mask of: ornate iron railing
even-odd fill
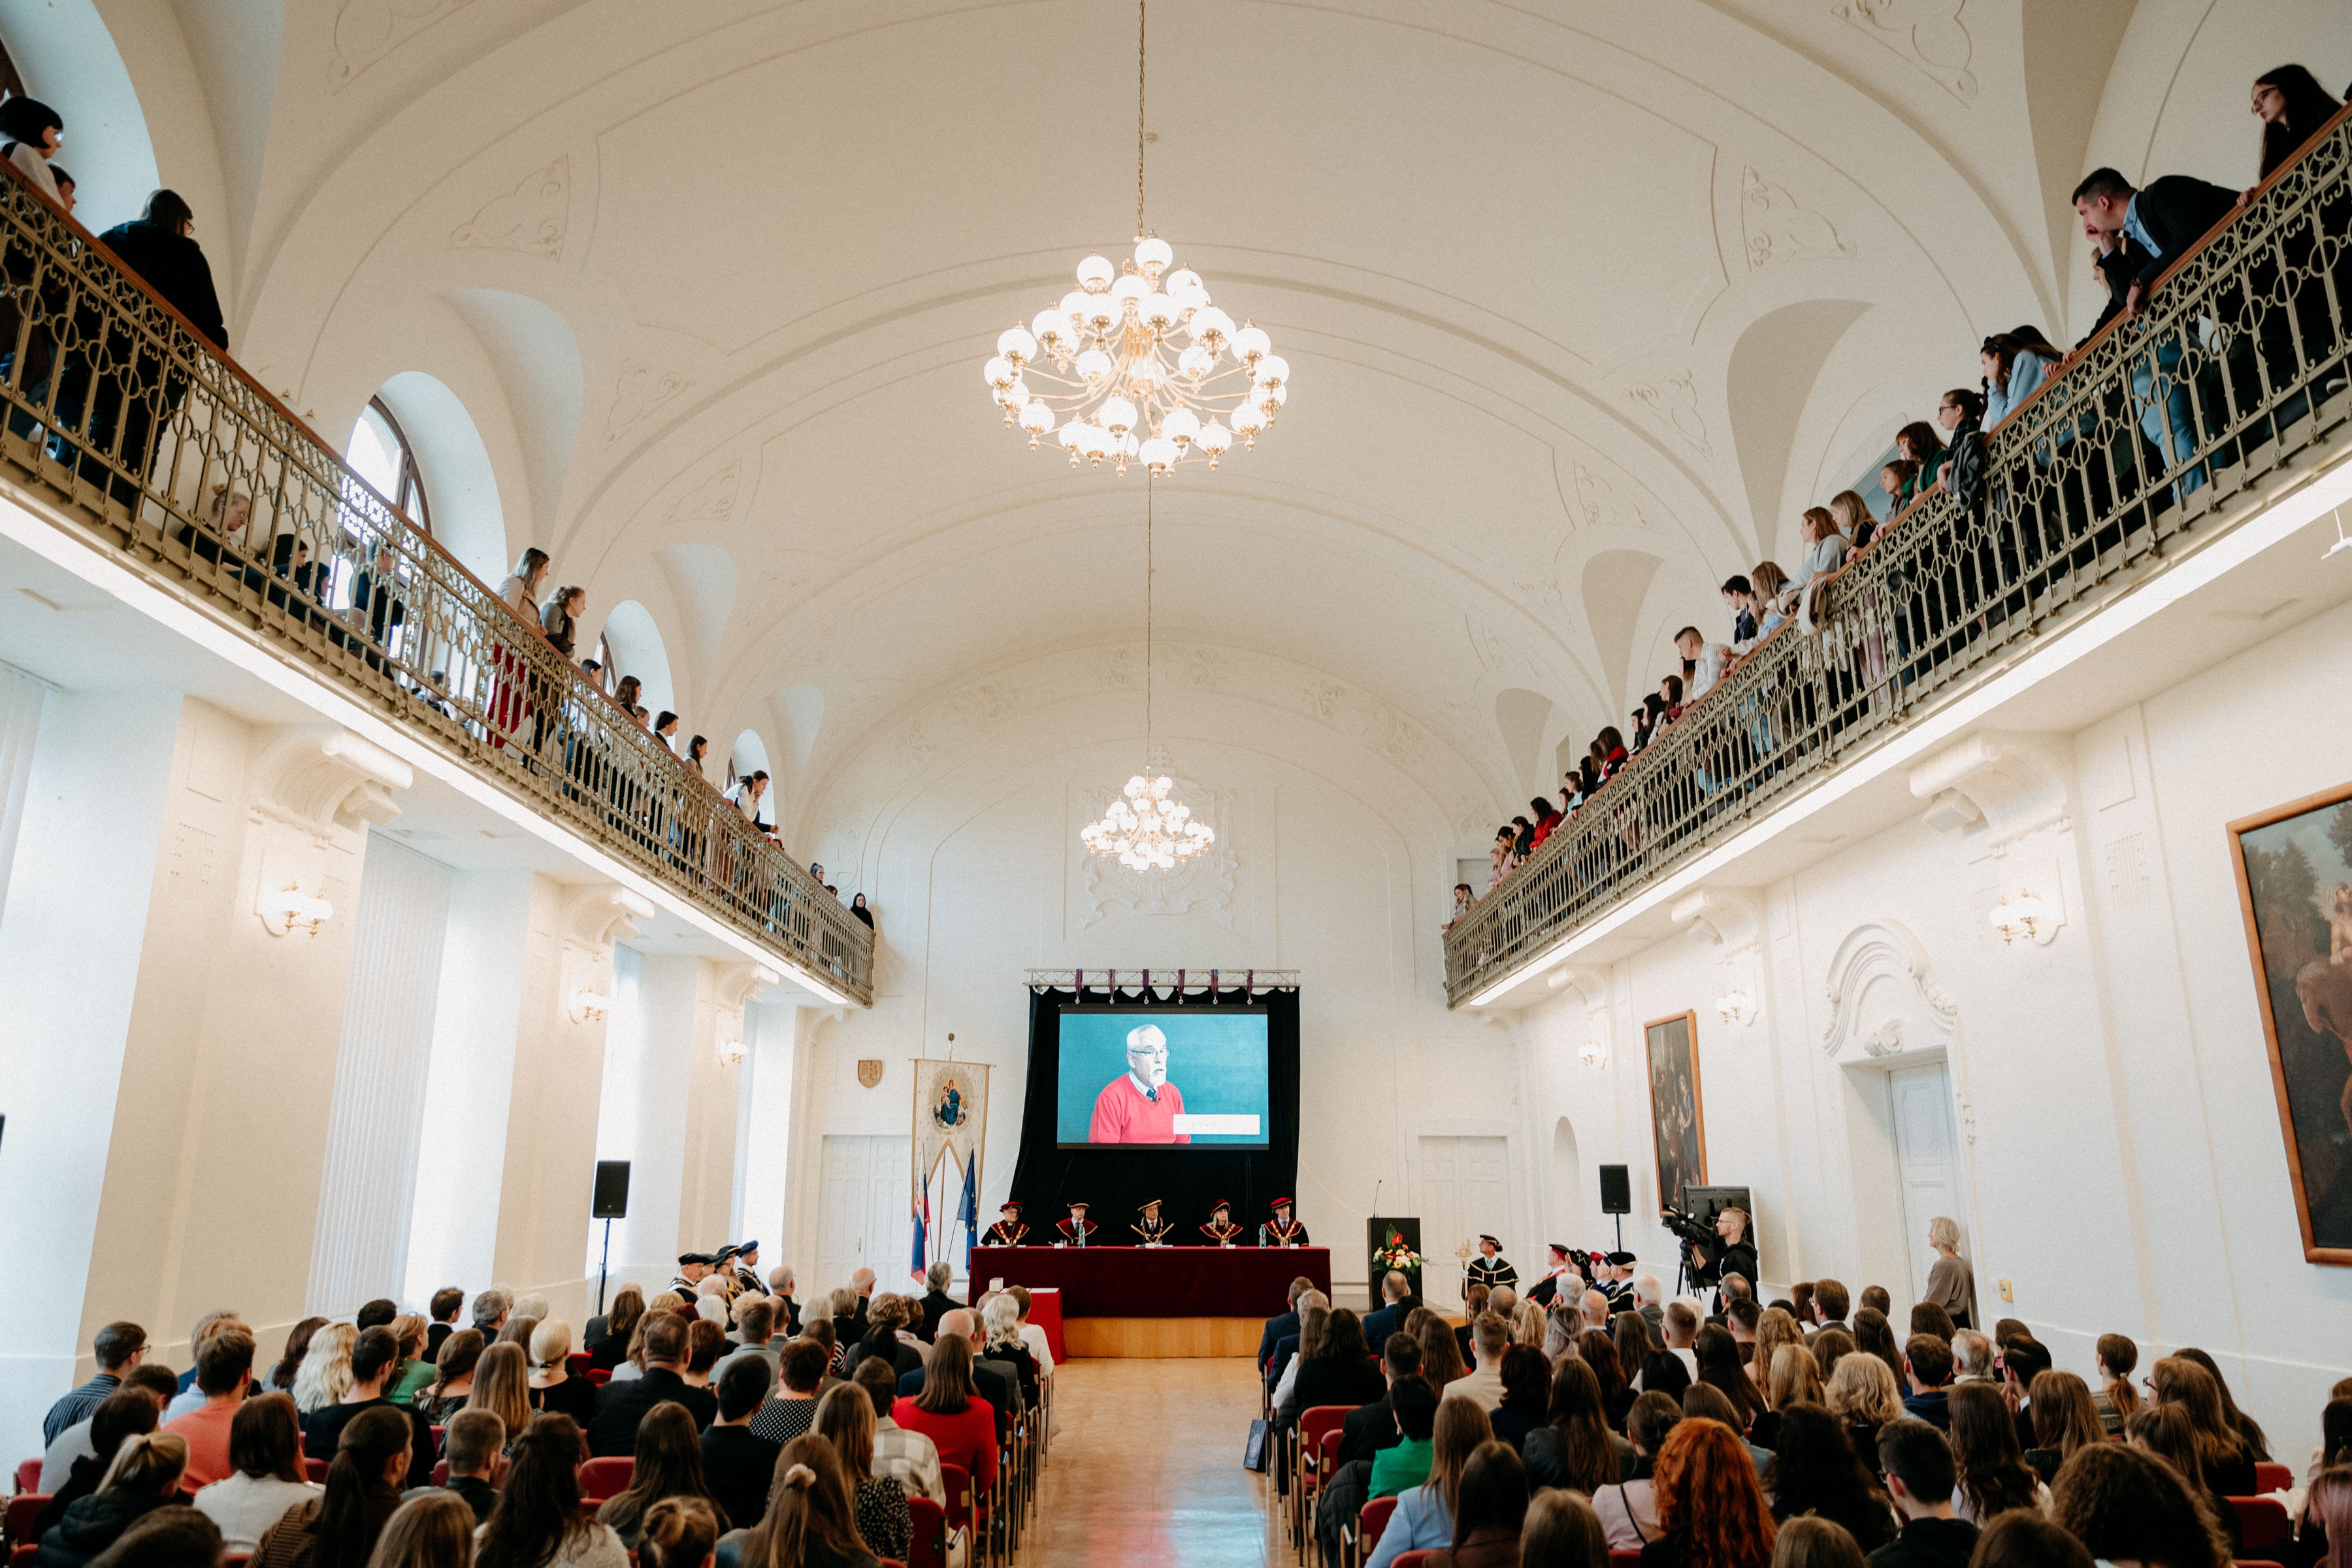
[[[1444,936],[1449,1005],[1473,998],[1630,896],[1685,865],[1924,712],[1943,707],[1991,675],[2028,640],[2093,613],[2164,566],[2168,543],[2231,525],[2223,503],[2345,424],[2347,311],[2352,293],[2352,120],[2343,117],[2165,274],[2138,316],[2115,320],[1985,439],[1984,485],[1971,497],[1932,490],[1890,523],[1845,569],[1818,585],[1800,612],[1643,750]]]
[[[0,185],[0,468],[26,490],[47,496],[64,525],[224,624],[322,677],[567,828],[845,995],[870,1005],[873,932],[541,637],[536,617],[519,614],[364,482],[276,399],[210,345],[187,320],[9,168]]]

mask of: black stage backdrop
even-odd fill
[[[1061,1009],[1082,1005],[1177,1009],[1211,1007],[1209,994],[1161,997],[1143,992],[1087,987],[1082,997],[1059,988],[1033,992],[1023,1132],[1011,1195],[1023,1205],[1032,1245],[1050,1245],[1072,1199],[1086,1202],[1097,1230],[1095,1245],[1133,1244],[1140,1203],[1157,1196],[1180,1244],[1208,1244],[1198,1228],[1209,1221],[1211,1205],[1219,1198],[1231,1200],[1234,1221],[1244,1228],[1236,1244],[1255,1243],[1257,1225],[1271,1218],[1270,1202],[1294,1194],[1299,1118],[1299,1015],[1297,991],[1271,991],[1245,998],[1241,987],[1220,992],[1213,1005],[1261,1005],[1267,1016],[1270,1118],[1267,1149],[1060,1149],[1055,1142]],[[1312,1213],[1298,1213],[1314,1240],[1328,1243],[1331,1237]],[[981,1215],[982,1229],[1000,1216]]]

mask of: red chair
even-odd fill
[[[27,1491],[11,1498],[5,1505],[5,1540],[13,1545],[37,1544],[34,1525],[38,1514],[50,1500],[49,1494]]]
[[[222,1561],[223,1568],[243,1568],[249,1563],[252,1553],[248,1552],[225,1552]]]
[[[947,1501],[943,1511],[946,1524],[951,1530],[970,1531],[972,1521],[972,1489],[970,1472],[964,1467],[944,1463],[940,1466]]]
[[[1368,1500],[1361,1508],[1358,1522],[1360,1543],[1356,1561],[1368,1561],[1384,1531],[1396,1506],[1397,1500],[1394,1495]]]
[[[582,1469],[581,1478],[583,1497],[601,1502],[626,1489],[634,1479],[634,1457],[607,1457],[589,1459]]]
[[[2292,1469],[2287,1465],[2262,1460],[2255,1465],[2256,1492],[2264,1494],[2292,1489],[2294,1481]]]
[[[580,1500],[580,1507],[583,1516],[593,1520],[597,1517],[604,1500],[583,1497]]]
[[[432,1471],[431,1483],[434,1488],[446,1488],[448,1482],[450,1471],[448,1461],[446,1459],[436,1460]]]
[[[2240,1559],[2234,1560],[2233,1568],[2284,1568],[2284,1564],[2265,1560],[2250,1560]]]
[[[1323,1442],[1326,1436],[1340,1433],[1346,1415],[1357,1406],[1342,1405],[1319,1405],[1303,1410],[1299,1416],[1296,1451],[1297,1459],[1292,1501],[1293,1537],[1303,1544],[1311,1534],[1314,1497],[1326,1470],[1324,1467]],[[1336,1458],[1336,1445],[1331,1453]]]
[[[2240,1550],[2258,1552],[2262,1549],[2287,1540],[2291,1532],[2290,1518],[2284,1507],[2276,1499],[2265,1497],[2252,1498],[2231,1497],[2227,1500],[2237,1514],[2241,1534]]]
[[[43,1465],[43,1458],[37,1457],[21,1461],[16,1469],[16,1482],[15,1490],[18,1493],[31,1492],[37,1488]]]
[[[37,1544],[16,1547],[10,1553],[8,1559],[8,1568],[27,1568],[37,1554]]]
[[[1641,1556],[1640,1550],[1626,1551],[1612,1550],[1610,1553],[1610,1568],[1636,1568]]]
[[[1401,1553],[1391,1561],[1395,1568],[1424,1568],[1434,1561],[1439,1552],[1434,1549],[1420,1549]]]
[[[599,1387],[605,1385],[610,1380],[612,1374],[609,1370],[591,1367],[584,1374],[593,1384]]]
[[[328,1459],[314,1458],[305,1458],[304,1464],[308,1479],[313,1482],[322,1484],[326,1481],[331,1463]]]
[[[947,1568],[947,1510],[927,1498],[917,1496],[908,1500],[913,1526],[907,1568]]]

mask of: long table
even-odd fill
[[[970,1263],[970,1299],[975,1302],[994,1279],[1033,1289],[1057,1288],[1063,1318],[1271,1318],[1285,1310],[1289,1282],[1303,1275],[1328,1295],[1330,1288],[1330,1253],[1325,1247],[1278,1248],[1184,1247],[973,1247]]]

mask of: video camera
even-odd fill
[[[1685,1211],[1669,1206],[1662,1212],[1660,1224],[1686,1241],[1704,1246],[1716,1239],[1715,1225]]]

